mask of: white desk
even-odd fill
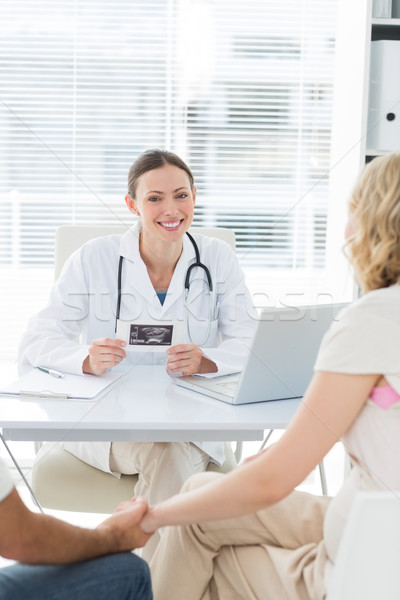
[[[240,441],[263,440],[264,429],[285,429],[301,400],[297,399],[234,406],[176,386],[166,373],[164,367],[147,367],[136,367],[122,383],[97,400],[87,401],[44,399],[23,399],[0,397],[0,425],[5,439],[19,441],[183,441],[191,440]]]

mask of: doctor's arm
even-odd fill
[[[66,264],[61,275],[52,287],[47,305],[29,320],[27,328],[21,340],[18,360],[21,373],[34,366],[41,365],[73,373],[82,373],[82,363],[88,353],[88,346],[79,344],[78,340],[89,312],[89,295],[84,276],[82,263],[79,256],[73,256]]]
[[[217,365],[219,376],[241,371],[251,343],[258,322],[258,314],[253,304],[250,293],[246,285],[244,275],[235,254],[230,252],[223,261],[219,261],[216,279],[217,301],[215,317],[218,325],[219,342],[212,347],[205,346],[201,348],[204,356]]]
[[[215,263],[212,268],[214,285],[216,292],[216,302],[213,308],[214,322],[217,328],[217,336],[213,345],[207,345],[200,347],[195,344],[181,344],[170,348],[167,353],[168,357],[167,372],[180,372],[184,375],[214,373],[221,375],[240,371],[249,348],[255,329],[258,317],[252,302],[250,294],[245,284],[244,275],[238,263],[237,258],[230,248],[225,248],[220,255],[221,250],[214,255]]]
[[[236,517],[255,512],[277,502],[290,494],[321,461],[330,449],[350,427],[363,407],[379,375],[353,375],[322,372],[317,372],[314,377],[293,420],[278,442],[246,463],[241,465],[225,476],[195,490],[177,495],[149,509],[142,522],[142,526],[145,531],[151,531],[167,525],[183,525]]]

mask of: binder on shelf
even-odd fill
[[[367,148],[378,153],[383,153],[393,151],[400,151],[400,79],[398,75],[398,67],[400,63],[400,41],[394,40],[380,40],[371,42],[370,80],[368,114]]]
[[[76,375],[65,373],[63,378],[55,378],[37,369],[33,369],[11,384],[0,390],[0,396],[12,396],[28,398],[72,399],[83,400],[92,400],[102,392],[108,390],[125,377],[125,373],[118,373],[108,372],[100,376],[86,374]]]
[[[389,19],[392,15],[392,0],[373,0],[372,16],[375,18],[384,18]]]
[[[392,0],[392,4],[391,17],[394,18],[400,18],[400,0]]]

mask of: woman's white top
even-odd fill
[[[183,239],[183,250],[174,272],[164,303],[160,303],[139,251],[140,222],[122,235],[111,235],[89,241],[69,258],[51,292],[47,306],[29,321],[27,330],[21,341],[19,359],[21,374],[34,366],[43,365],[66,372],[82,374],[82,364],[94,339],[105,337],[115,338],[115,317],[117,301],[117,285],[119,257],[124,256],[122,271],[122,294],[120,318],[127,321],[157,322],[167,320],[181,323],[182,343],[189,342],[184,321],[189,313],[192,342],[204,340],[209,323],[210,299],[204,269],[194,269],[191,278],[190,294],[188,299],[189,311],[185,309],[184,281],[188,267],[195,262],[195,250],[186,234]],[[241,371],[256,324],[257,316],[235,254],[227,243],[215,238],[201,235],[193,235],[199,247],[200,259],[210,270],[215,292],[212,296],[212,317],[210,334],[207,343],[201,347],[203,354],[217,364],[219,375]],[[73,443],[64,446],[93,466],[109,472],[109,443]],[[127,370],[135,364],[167,364],[165,352],[130,352],[115,370]],[[195,442],[218,463],[224,462],[224,444],[217,442]]]
[[[352,374],[382,374],[396,393],[400,395],[400,285],[395,285],[388,288],[379,289],[368,293],[341,313],[338,321],[334,323],[324,337],[314,370]],[[344,435],[342,439],[348,453],[356,459],[351,474],[345,481],[337,496],[330,503],[324,523],[324,539],[329,560],[326,573],[328,581],[351,505],[357,492],[371,490],[400,491],[400,400],[391,404],[390,408],[383,408],[374,401],[372,393],[359,415]]]
[[[8,496],[12,490],[14,486],[11,476],[10,472],[4,461],[0,457],[0,501],[4,500]]]

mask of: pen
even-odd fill
[[[38,369],[50,375],[51,376],[58,378],[63,378],[64,376],[65,375],[55,370],[39,366]]]

